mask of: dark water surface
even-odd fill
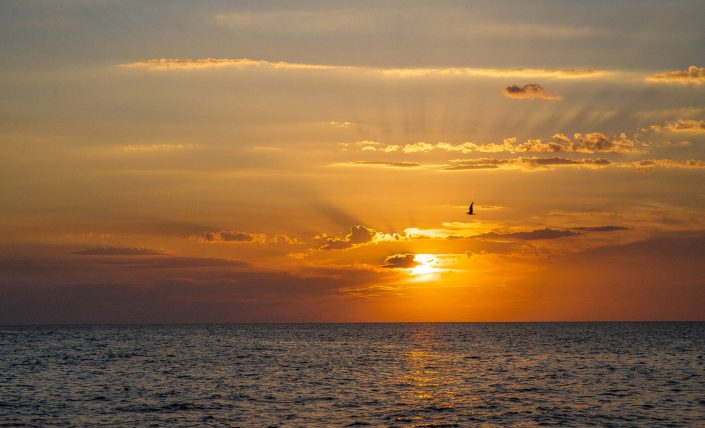
[[[0,425],[103,425],[116,426],[175,425],[294,426],[329,425],[415,426],[538,425],[581,426],[705,426],[705,323],[465,324],[218,325],[147,326],[0,327]]]

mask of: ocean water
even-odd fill
[[[169,425],[192,426],[541,426],[705,426],[705,323],[529,323],[491,324],[462,323],[456,324],[348,324],[14,327],[0,327],[0,426],[132,426]]]

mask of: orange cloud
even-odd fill
[[[696,169],[705,168],[705,161],[692,159],[683,161],[667,159],[657,159],[627,162],[616,162],[601,158],[595,159],[573,159],[556,157],[552,158],[542,158],[534,157],[526,158],[521,157],[509,159],[479,158],[473,159],[458,159],[450,161],[450,164],[440,168],[447,171],[455,171],[485,169],[498,169],[496,168],[529,170],[550,169],[557,167],[587,167],[592,168],[615,167],[644,169],[651,168],[688,169]]]
[[[271,244],[296,244],[300,243],[296,238],[292,238],[285,235],[269,235],[262,233],[255,233],[235,231],[209,231],[201,234],[192,236],[191,239],[204,243],[248,243]]]
[[[636,152],[645,145],[635,138],[629,138],[624,132],[612,138],[608,137],[602,133],[594,132],[585,134],[577,133],[573,134],[572,138],[564,134],[560,133],[555,134],[549,142],[543,143],[539,140],[530,140],[518,146],[517,151],[528,152],[558,152],[581,153],[631,153]]]
[[[420,264],[415,260],[416,254],[395,254],[385,258],[385,263],[382,267],[389,268],[412,268]]]
[[[194,70],[200,69],[229,67],[234,68],[264,68],[281,69],[304,70],[326,70],[347,69],[347,67],[324,65],[292,63],[286,62],[276,62],[261,60],[254,60],[246,58],[235,58],[237,59],[222,58],[186,59],[168,58],[161,58],[134,62],[120,65],[120,67],[131,68],[139,68],[153,70],[183,70],[187,69]]]
[[[539,84],[532,83],[520,87],[517,85],[506,86],[503,90],[503,94],[507,97],[517,99],[532,99],[561,100],[561,96],[552,94],[548,92]]]
[[[556,239],[566,237],[581,235],[581,233],[568,230],[560,230],[545,228],[545,229],[517,232],[504,233],[492,232],[485,234],[475,236],[475,238],[484,239],[497,239],[536,240]]]
[[[75,252],[74,254],[92,256],[134,256],[157,255],[166,255],[161,251],[144,248],[124,247],[108,247],[102,247],[90,248]]]
[[[651,144],[643,142],[635,137],[630,137],[624,132],[611,137],[599,132],[585,133],[575,133],[571,136],[557,132],[546,142],[540,139],[531,139],[519,144],[516,138],[506,138],[500,143],[479,144],[468,142],[455,144],[444,142],[433,143],[419,142],[402,145],[386,145],[373,141],[364,141],[356,142],[353,146],[349,144],[344,144],[344,150],[354,147],[363,152],[375,152],[392,153],[399,152],[408,154],[417,153],[425,153],[433,151],[439,151],[465,153],[518,153],[522,152],[545,153],[557,152],[572,153],[631,153],[645,151]]]
[[[700,84],[705,83],[705,67],[699,67],[694,65],[690,65],[687,70],[677,70],[655,74],[646,78],[646,81],[660,83],[669,83],[692,84]]]
[[[418,167],[423,165],[415,162],[395,162],[373,161],[354,161],[349,164],[354,165],[386,167],[397,168],[413,168]]]
[[[605,168],[609,167],[621,168],[651,169],[656,168],[679,169],[698,169],[705,168],[705,161],[696,159],[683,160],[665,159],[651,159],[627,162],[613,161],[603,158],[586,158],[576,159],[561,157],[519,157],[515,158],[487,158],[453,159],[444,165],[424,164],[413,163],[414,166],[440,169],[444,171],[458,171],[500,169],[511,169],[531,171],[552,169],[560,167]],[[363,165],[371,167],[406,167],[403,162],[362,161],[348,163],[348,165]]]
[[[590,69],[559,69],[537,68],[508,68],[504,69],[490,68],[455,67],[437,68],[383,68],[296,63],[281,61],[256,60],[245,58],[206,58],[198,59],[158,58],[122,64],[118,66],[125,68],[155,70],[200,70],[212,68],[261,69],[345,72],[351,73],[366,74],[382,77],[413,78],[432,77],[484,77],[491,78],[514,77],[536,77],[563,79],[597,78],[607,75],[607,71]]]
[[[194,148],[196,146],[189,144],[129,144],[115,147],[115,151],[123,153],[144,153],[165,152],[176,151]]]
[[[385,234],[361,225],[352,225],[349,232],[345,237],[340,238],[330,236],[325,233],[315,236],[313,239],[324,242],[317,248],[321,250],[341,250],[371,243],[402,240],[404,238],[397,234]]]
[[[667,129],[670,131],[677,132],[704,133],[705,133],[705,121],[699,120],[685,120],[681,119],[673,122],[668,122],[665,127]]]

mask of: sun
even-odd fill
[[[423,275],[428,275],[439,272],[441,270],[436,267],[439,262],[438,258],[432,254],[415,254],[414,261],[418,264],[409,271],[414,275],[420,276]]]

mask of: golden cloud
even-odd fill
[[[700,67],[692,65],[685,70],[677,70],[666,72],[658,73],[654,75],[647,77],[645,81],[660,83],[669,83],[692,84],[700,84],[705,83],[705,67]]]
[[[203,243],[211,243],[222,244],[227,243],[231,244],[244,243],[269,244],[289,244],[293,245],[301,242],[295,238],[292,238],[286,235],[269,235],[262,233],[255,233],[225,230],[223,231],[212,231],[204,232],[198,235],[191,236],[191,239]]]
[[[441,168],[447,171],[455,171],[485,169],[494,169],[498,168],[527,170],[550,169],[558,167],[571,167],[596,168],[613,167],[647,169],[659,168],[676,169],[698,169],[705,168],[705,161],[699,160],[684,160],[658,159],[627,162],[616,162],[601,158],[595,159],[573,159],[556,157],[552,158],[540,158],[536,157],[526,158],[519,157],[510,159],[496,159],[490,158],[464,159],[451,160],[449,164]]]
[[[571,237],[581,235],[581,233],[568,230],[562,230],[545,228],[534,230],[504,233],[494,232],[490,232],[486,234],[474,236],[476,238],[494,240],[502,240],[506,239],[515,240],[525,240],[527,241],[538,240],[557,239],[565,237]]]
[[[349,163],[349,165],[372,166],[382,167],[399,168],[413,168],[418,167],[423,165],[415,162],[395,162],[373,161],[354,161]]]
[[[364,152],[378,152],[391,153],[395,152],[408,153],[424,153],[434,151],[439,151],[465,153],[519,153],[523,152],[544,153],[632,153],[645,150],[649,145],[634,137],[630,137],[623,133],[610,137],[598,132],[584,134],[575,133],[571,136],[560,133],[555,134],[546,142],[540,139],[531,139],[519,144],[516,138],[505,138],[502,143],[492,143],[480,144],[469,142],[455,144],[444,142],[433,143],[419,142],[402,145],[387,145],[374,141],[357,141],[353,146],[349,144],[343,145],[345,151],[353,147]]]
[[[359,225],[353,225],[344,237],[336,237],[323,233],[314,237],[314,239],[323,243],[316,248],[320,250],[342,250],[372,243],[396,241],[403,240],[403,236],[396,234],[386,234],[365,226]]]
[[[668,122],[665,127],[667,129],[670,131],[677,132],[704,133],[705,133],[705,121],[699,120],[685,120],[681,119],[673,122]]]
[[[128,144],[126,145],[115,146],[114,150],[121,153],[144,153],[167,152],[177,151],[189,149],[193,149],[195,146],[191,144]]]
[[[412,78],[427,77],[486,77],[491,78],[514,77],[568,79],[579,79],[603,77],[609,74],[605,71],[590,69],[559,69],[537,68],[508,68],[504,69],[496,68],[450,67],[442,68],[433,67],[425,68],[383,68],[316,64],[294,63],[282,61],[255,60],[246,58],[209,58],[197,59],[159,58],[126,63],[118,66],[125,68],[156,70],[199,70],[211,68],[261,69],[350,72],[374,75],[382,77]]]
[[[166,58],[161,58],[159,59],[151,59],[124,64],[120,64],[120,67],[145,69],[154,70],[191,70],[228,67],[233,68],[264,68],[279,69],[302,70],[333,70],[348,69],[348,67],[326,65],[306,64],[283,62],[276,62],[261,60],[254,60],[246,58],[235,59],[223,58],[188,59]]]
[[[564,134],[560,133],[554,134],[551,140],[544,144],[540,139],[530,140],[518,146],[516,151],[523,152],[535,152],[539,153],[548,152],[591,153],[632,153],[637,151],[645,145],[635,138],[629,138],[624,132],[612,138],[598,132],[584,134],[578,133],[573,134],[572,138]]]

